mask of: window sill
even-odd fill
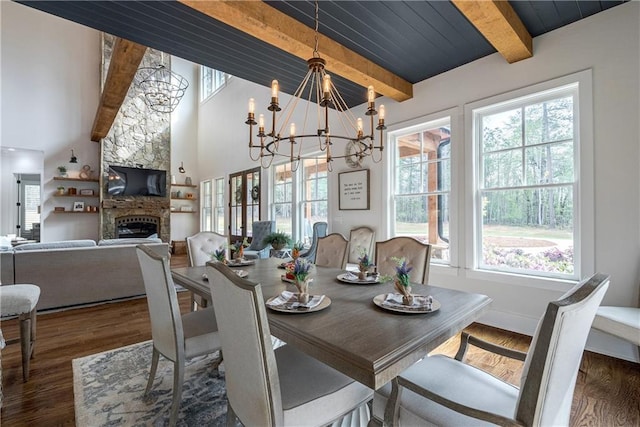
[[[499,283],[507,283],[516,286],[541,289],[564,292],[572,288],[577,282],[576,280],[566,279],[540,277],[494,271],[471,269],[465,270],[464,276],[469,279],[488,281]]]

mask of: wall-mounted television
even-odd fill
[[[166,197],[166,193],[167,171],[161,170],[126,167],[124,166],[110,165],[108,173],[108,182],[107,186],[108,194],[114,196],[147,196]]]

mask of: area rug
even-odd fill
[[[148,396],[143,397],[151,364],[152,342],[149,341],[73,360],[74,395],[76,426],[163,426],[168,424],[172,396],[173,374],[173,364],[161,356],[153,387]],[[186,363],[183,389],[178,422],[178,426],[219,426],[226,425],[227,405],[223,365],[217,372],[212,367],[212,361],[217,355],[210,355],[191,359]]]

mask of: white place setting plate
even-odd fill
[[[245,266],[254,265],[256,261],[252,260],[243,259],[241,260],[229,260],[227,264],[230,267],[234,267]]]
[[[325,295],[321,295],[311,296],[310,304],[313,304],[313,299],[321,299],[318,303],[310,307],[301,306],[297,301],[297,294],[287,291],[285,291],[279,295],[269,298],[266,302],[266,306],[271,309],[279,312],[296,314],[314,312],[322,310],[330,306],[331,302],[331,299]]]
[[[379,276],[367,276],[366,279],[362,280],[358,278],[358,275],[350,272],[346,272],[348,273],[338,274],[337,279],[343,282],[353,284],[375,284],[380,283]]]
[[[373,300],[374,304],[383,309],[396,312],[416,314],[436,312],[441,307],[441,303],[433,298],[430,306],[426,304],[421,305],[419,304],[415,304],[411,306],[402,305],[396,301],[389,301],[388,296],[389,294],[386,293],[375,296]],[[425,301],[430,296],[420,295],[414,295],[414,298],[425,299]],[[399,293],[396,297],[400,297]]]

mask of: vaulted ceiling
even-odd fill
[[[498,51],[510,62],[528,57],[526,40],[621,4],[625,1],[560,0],[472,1],[365,1],[321,0],[319,4],[319,52],[322,57],[328,57],[327,69],[348,105],[353,106],[365,101],[366,90],[363,86],[373,83],[379,93],[401,100],[411,97],[411,85]],[[21,3],[75,22],[265,86],[277,77],[281,90],[292,94],[306,73],[305,59],[311,57],[313,44],[314,2],[307,0],[254,2],[238,1],[229,2],[177,0],[138,1],[134,0],[93,1],[85,0],[35,1],[17,0]],[[509,58],[509,49],[514,49],[519,57]],[[500,10],[486,12],[488,4]]]

